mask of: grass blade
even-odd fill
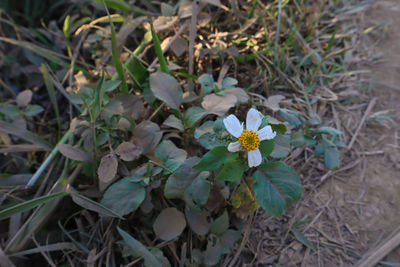
[[[112,55],[114,62],[119,78],[121,81],[122,91],[125,93],[129,93],[129,90],[126,81],[124,71],[119,55],[117,43],[116,36],[115,28],[110,15],[106,4],[103,0],[103,3],[106,10],[108,16],[111,29],[111,33],[112,51]]]
[[[117,228],[117,229],[119,233],[122,237],[126,244],[137,254],[144,258],[146,267],[147,266],[155,267],[159,266],[163,266],[161,264],[153,254],[140,242],[123,230],[118,227]]]
[[[71,196],[74,202],[80,206],[86,209],[94,211],[100,214],[106,215],[107,216],[116,217],[123,220],[124,218],[119,214],[104,206],[99,203],[88,198],[80,194],[75,190],[71,187],[70,186],[70,190]]]
[[[43,250],[47,252],[65,250],[69,250],[78,251],[78,250],[74,244],[70,242],[61,242],[59,243],[51,244],[43,246],[40,248],[34,248],[15,253],[10,255],[10,257],[19,257],[33,254],[40,253],[41,250]]]
[[[162,51],[160,41],[156,32],[154,28],[152,20],[151,22],[150,20],[152,38],[155,50],[156,53],[159,61],[161,71],[166,73],[169,74],[169,70],[167,64],[167,62]]]
[[[277,27],[275,39],[275,47],[274,56],[277,63],[278,61],[277,53],[278,51],[279,37],[281,22],[282,4],[282,0],[279,0],[278,9],[278,14]]]
[[[23,212],[31,209],[41,204],[51,201],[56,198],[64,196],[69,194],[66,192],[59,192],[57,193],[56,193],[44,196],[27,201],[24,202],[16,205],[12,207],[0,211],[0,220],[6,219],[14,214]]]
[[[15,135],[22,139],[35,144],[43,148],[48,151],[52,149],[52,147],[48,142],[33,134],[32,132],[18,128],[4,121],[0,121],[0,131],[9,134]]]
[[[42,64],[41,66],[41,70],[44,80],[46,88],[47,89],[50,100],[52,103],[54,110],[56,114],[57,121],[58,127],[58,137],[60,137],[61,122],[60,118],[59,109],[56,97],[56,94],[52,80],[49,74],[48,69],[46,65]]]
[[[62,198],[56,198],[52,201],[48,202],[34,211],[33,213],[20,228],[16,234],[12,238],[7,245],[5,249],[6,252],[11,252],[11,253],[20,251],[27,243],[31,236],[42,228],[44,223],[48,220],[60,202]],[[67,166],[65,166],[63,170],[56,183],[51,190],[54,192],[66,192],[66,188],[74,181],[82,169],[83,164],[79,164],[69,176],[67,176]]]

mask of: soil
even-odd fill
[[[332,108],[333,120],[338,128],[344,132],[344,141],[347,145],[356,133],[358,126],[362,123],[361,129],[356,136],[355,142],[350,150],[342,149],[343,155],[341,169],[331,172],[325,169],[325,174],[313,174],[309,177],[304,176],[306,192],[304,198],[279,221],[263,213],[257,215],[247,248],[244,252],[244,257],[249,261],[243,260],[245,266],[269,266],[278,261],[281,266],[353,266],[370,251],[375,251],[378,245],[400,225],[400,144],[400,30],[400,0],[382,0],[373,4],[360,15],[360,29],[373,29],[364,33],[358,44],[360,53],[352,57],[356,64],[352,64],[352,70],[369,69],[371,73],[357,77],[359,84],[373,84],[371,91],[365,87],[347,89],[359,95],[362,102],[351,105],[335,106],[327,104],[326,108]],[[296,239],[289,229],[299,222],[303,224],[296,226],[312,244],[315,250],[307,247]],[[400,246],[392,250],[383,260],[400,265]],[[372,110],[367,114],[368,105],[372,105]],[[365,115],[365,123],[361,121]]]

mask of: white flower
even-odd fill
[[[260,141],[272,139],[276,136],[276,134],[269,125],[258,130],[262,122],[263,115],[255,109],[251,108],[247,113],[246,122],[246,129],[244,129],[243,124],[238,119],[235,115],[230,115],[223,120],[226,130],[233,136],[238,138],[238,141],[230,143],[228,146],[228,151],[232,152],[236,152],[242,149],[246,150],[248,153],[248,161],[249,167],[254,167],[260,165],[262,161],[262,156],[259,150]]]

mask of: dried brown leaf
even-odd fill
[[[115,176],[117,172],[118,166],[118,162],[117,158],[114,154],[110,153],[102,157],[100,164],[97,171],[99,178],[102,182],[107,183],[111,181]]]
[[[79,161],[89,161],[91,160],[88,154],[82,150],[78,148],[72,147],[71,145],[65,144],[59,144],[58,147],[61,154],[68,158]]]
[[[160,238],[166,241],[171,240],[180,235],[186,226],[186,222],[184,214],[175,208],[166,208],[160,213],[154,222],[153,229],[156,235]]]
[[[115,151],[115,152],[122,160],[127,161],[131,161],[139,157],[141,154],[143,150],[139,147],[131,143],[127,142],[124,142],[120,144]]]
[[[17,101],[18,106],[23,107],[27,106],[31,101],[32,97],[33,94],[31,90],[27,89],[19,93],[16,98],[16,103]]]

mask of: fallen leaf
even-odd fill
[[[115,176],[117,172],[118,165],[118,161],[116,156],[114,154],[110,153],[102,157],[100,164],[97,171],[99,178],[102,182],[107,183],[111,181]]]
[[[233,94],[229,94],[222,96],[218,96],[214,94],[210,94],[210,95],[205,96],[202,103],[202,107],[206,110],[206,112],[210,114],[214,114],[219,116],[223,116],[230,108],[234,106],[237,100],[237,99]]]
[[[135,127],[133,131],[134,143],[138,146],[143,150],[142,154],[147,154],[154,150],[160,141],[162,137],[162,133],[159,128],[158,124],[154,123],[150,121],[143,121]]]
[[[142,148],[138,147],[135,145],[131,143],[127,142],[123,142],[116,148],[115,152],[122,160],[127,161],[131,161],[137,158],[141,155],[142,151]]]
[[[91,161],[91,160],[88,154],[82,150],[78,148],[72,147],[71,145],[65,144],[59,144],[58,147],[61,154],[68,158],[79,161],[87,161],[87,162]]]
[[[153,225],[153,229],[156,235],[163,240],[168,241],[173,239],[178,236],[182,233],[186,226],[186,221],[184,216],[182,212],[181,212],[175,208],[166,208],[159,214],[155,221]]]
[[[285,96],[279,95],[274,95],[269,97],[267,98],[269,99],[265,100],[264,105],[274,111],[278,111],[280,108],[279,104],[284,98],[285,100]]]
[[[159,99],[163,101],[170,107],[174,109],[178,110],[180,105],[182,101],[182,91],[178,82],[174,77],[161,71],[154,72],[150,76],[150,88],[154,95]]]
[[[17,101],[18,106],[23,107],[27,106],[31,101],[32,97],[33,94],[31,90],[27,89],[19,93],[16,98],[16,103]]]

